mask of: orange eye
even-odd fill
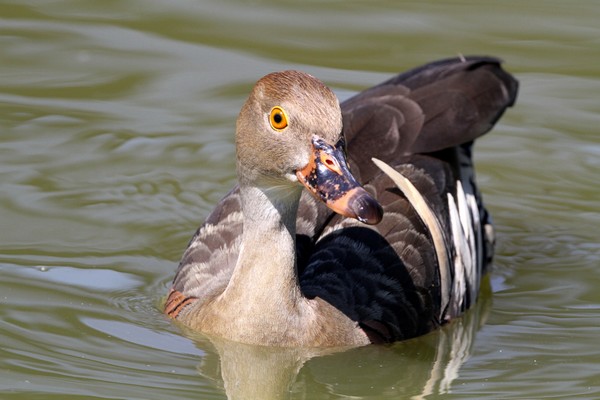
[[[282,108],[277,106],[272,108],[269,118],[270,125],[276,130],[280,131],[284,129],[288,126],[288,122],[287,117],[285,113]]]

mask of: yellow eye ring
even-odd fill
[[[275,106],[271,110],[269,117],[269,121],[272,128],[278,131],[285,129],[288,125],[288,120],[286,115],[284,111],[281,107]]]

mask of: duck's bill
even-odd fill
[[[310,162],[303,168],[295,173],[298,179],[316,198],[322,201],[331,209],[337,213],[347,217],[354,218],[362,222],[372,225],[382,221],[383,211],[380,205],[356,180],[350,171],[347,164],[344,151],[344,143],[342,138],[334,147],[315,135],[312,140],[313,153]]]

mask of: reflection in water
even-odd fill
[[[316,392],[321,399],[327,393],[336,398],[342,397],[357,398],[371,397],[396,399],[400,398],[423,399],[432,394],[448,393],[453,382],[459,375],[459,370],[469,357],[472,350],[475,334],[485,322],[491,307],[491,291],[489,281],[486,277],[480,298],[475,307],[465,315],[439,330],[422,337],[386,346],[373,345],[350,349],[317,349],[279,348],[256,346],[227,341],[219,338],[208,338],[197,333],[189,333],[207,353],[198,367],[199,374],[210,380],[225,391],[229,400],[252,399],[274,400],[279,399],[314,399]]]

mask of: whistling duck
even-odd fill
[[[165,305],[165,314],[198,331],[243,343],[278,346],[353,346],[402,340],[426,333],[459,315],[476,301],[481,278],[492,258],[495,232],[476,185],[471,153],[473,141],[491,129],[506,108],[514,103],[519,83],[501,68],[499,60],[487,57],[463,57],[431,63],[402,74],[362,92],[340,104],[333,92],[317,79],[303,72],[289,71],[268,74],[257,82],[238,116],[235,139],[239,185],[226,195],[196,232],[183,255]]]

